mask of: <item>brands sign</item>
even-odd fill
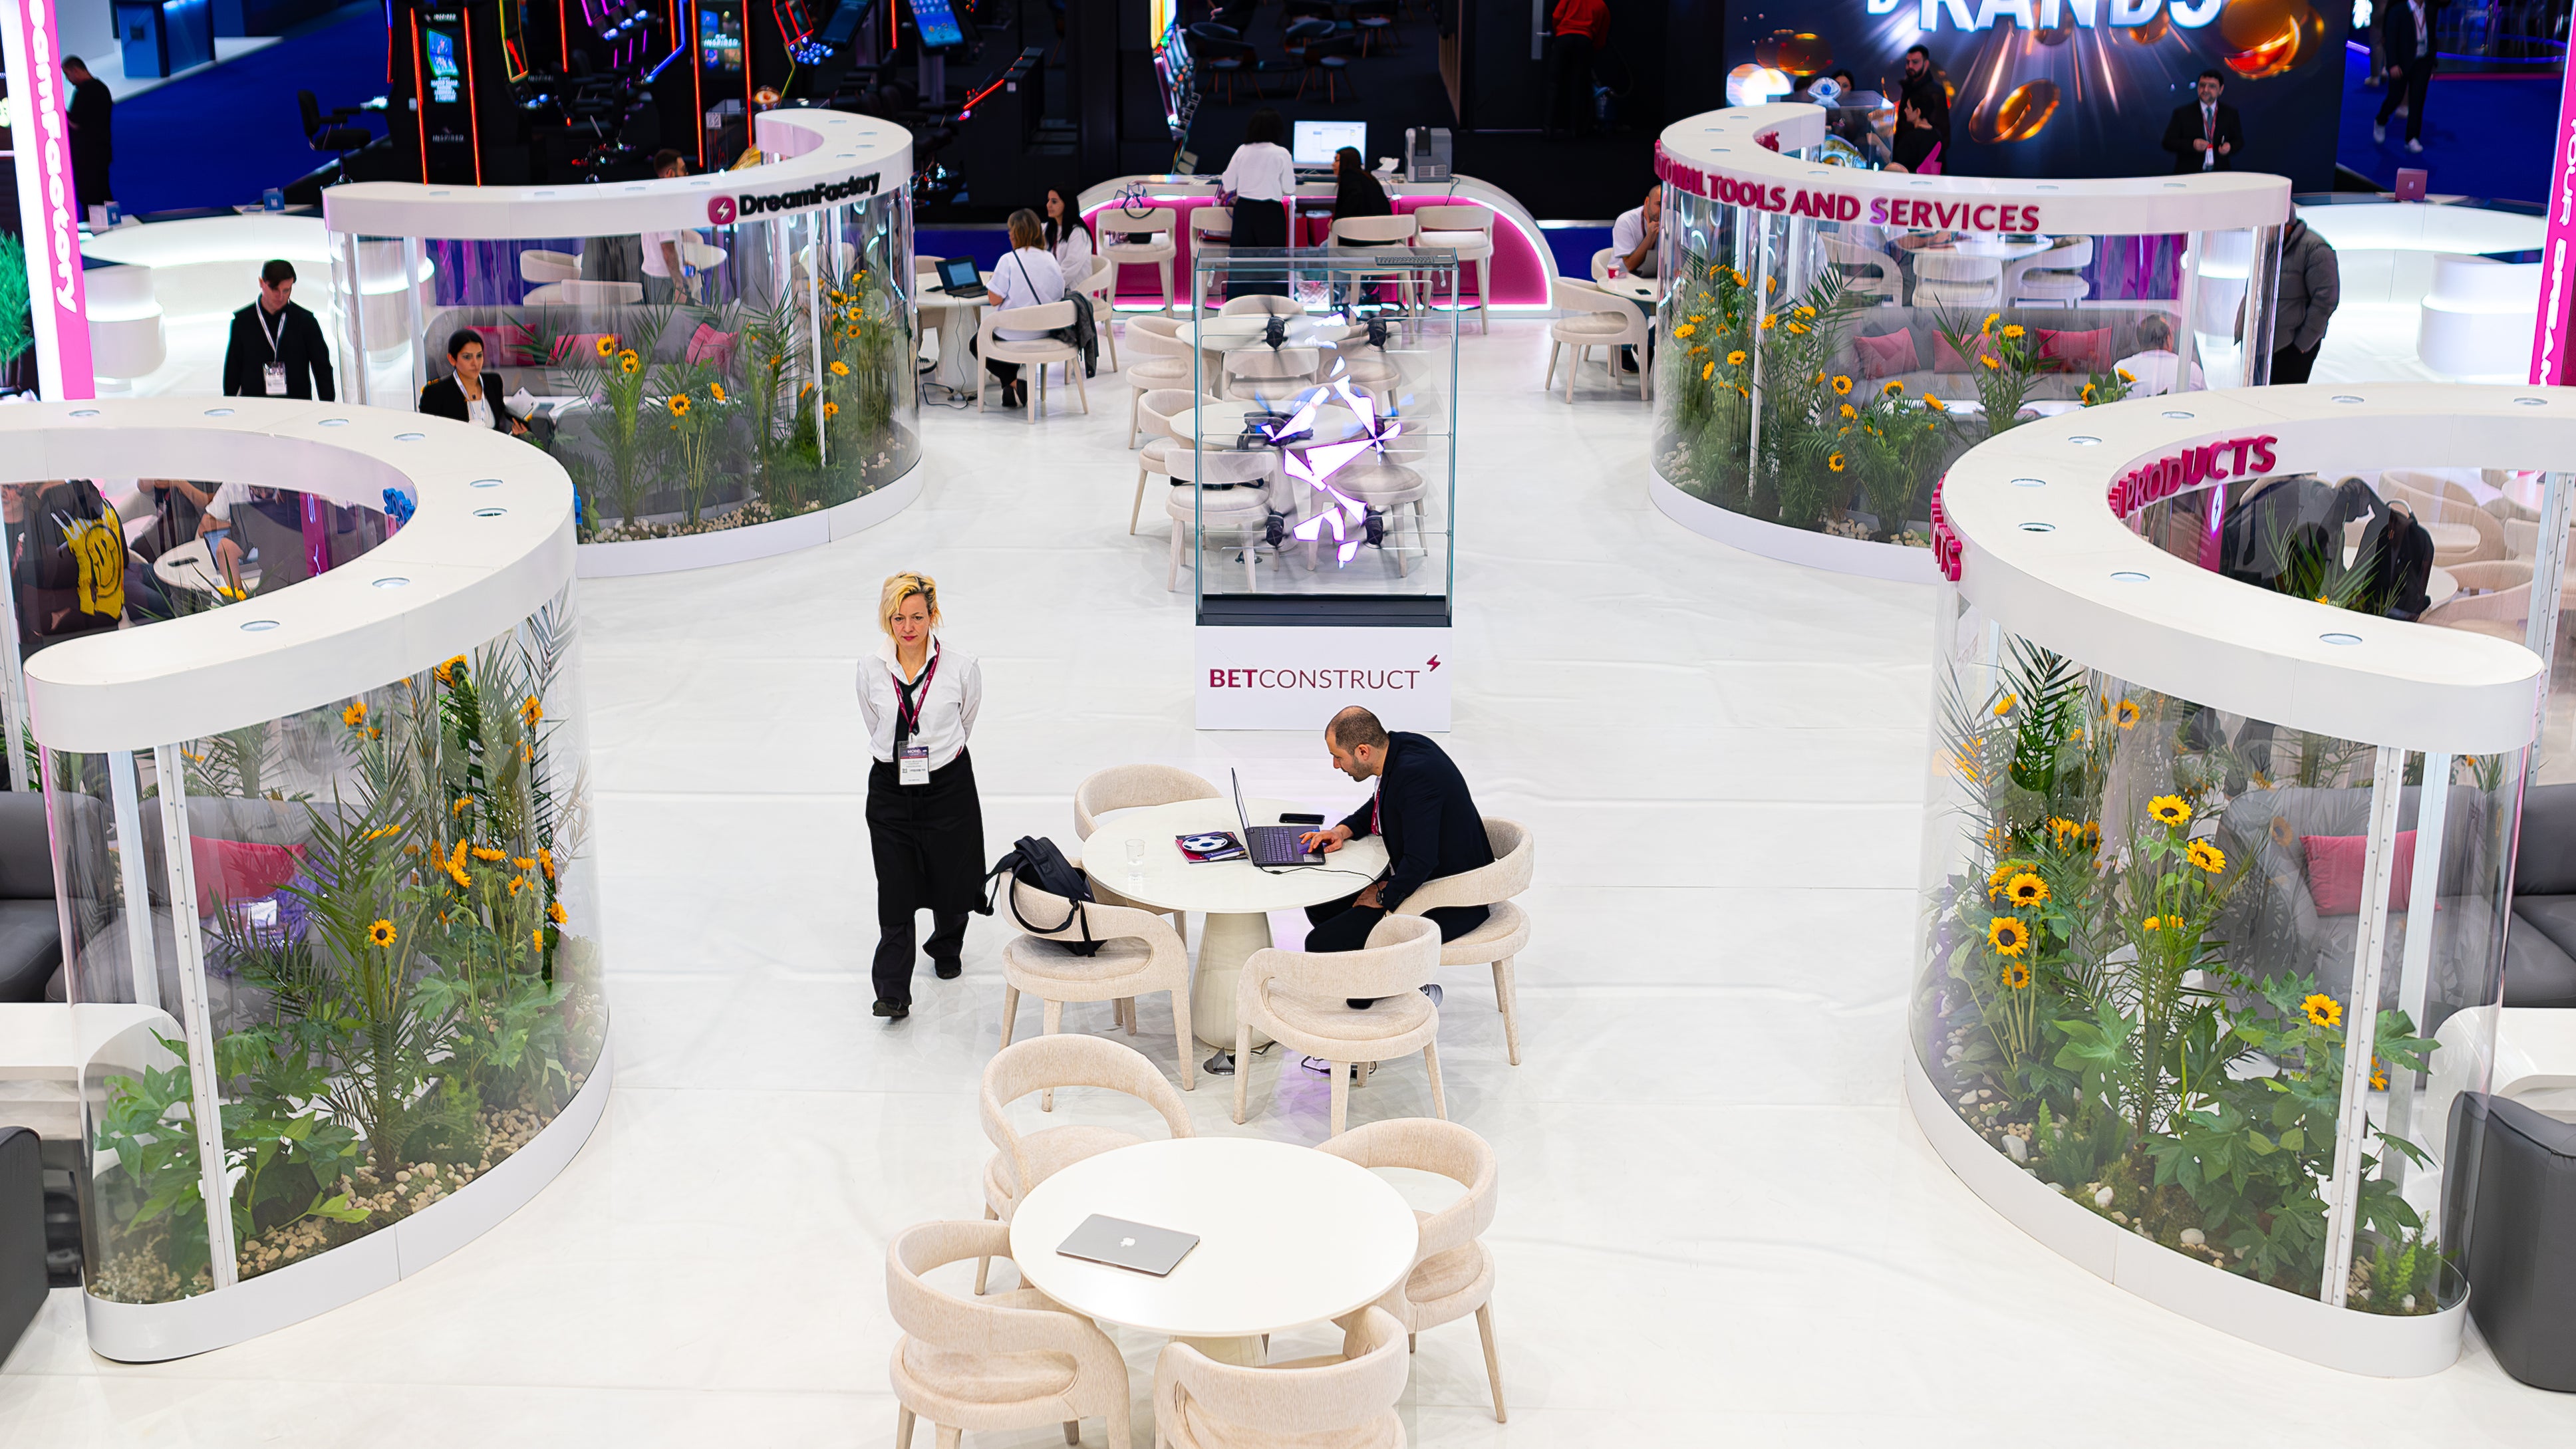
[[[2041,228],[2041,208],[2036,204],[2000,203],[1967,197],[1949,200],[1926,197],[1863,196],[1824,188],[1793,187],[1704,171],[1668,156],[1657,142],[1656,173],[1676,188],[1723,203],[1767,212],[1842,222],[1866,221],[1871,225],[1904,229],[2034,232]]]
[[[1867,14],[1879,17],[1905,11],[1917,30],[1928,37],[1944,29],[1961,32],[1988,31],[2007,19],[2021,32],[2066,30],[2073,27],[2138,29],[2154,27],[2160,16],[2179,29],[2198,29],[2218,18],[2227,0],[1866,0]]]
[[[1354,703],[1371,709],[1390,728],[1443,733],[1450,727],[1451,631],[1440,628],[1201,627],[1195,629],[1197,728],[1321,730],[1335,712]]]
[[[708,198],[707,217],[711,225],[725,225],[767,213],[800,211],[877,194],[881,184],[881,174],[874,172],[837,182],[820,184],[788,192],[767,194],[716,195]]]
[[[15,162],[28,269],[41,392],[50,399],[87,399],[95,395],[78,229],[79,206],[68,146],[68,87],[61,74],[54,0],[0,0],[7,13],[5,54],[16,139]]]

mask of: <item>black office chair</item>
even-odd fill
[[[338,108],[324,115],[314,92],[301,89],[297,94],[303,130],[311,150],[339,154],[343,175],[347,172],[349,156],[372,143],[373,133],[350,124],[361,112],[355,108]]]
[[[1349,79],[1348,69],[1359,48],[1358,37],[1349,31],[1311,37],[1304,44],[1292,47],[1304,66],[1296,99],[1302,100],[1308,83],[1319,72],[1327,79],[1327,103],[1339,101],[1338,89],[1342,85],[1352,85],[1352,98],[1357,99],[1355,83]]]
[[[1238,76],[1251,76],[1257,98],[1267,98],[1260,81],[1260,65],[1256,48],[1243,40],[1229,27],[1213,22],[1203,22],[1191,27],[1190,34],[1208,75],[1208,87],[1211,93],[1222,87],[1224,101],[1235,102],[1235,81]]]

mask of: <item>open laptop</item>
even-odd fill
[[[1251,825],[1240,788],[1239,772],[1230,771],[1243,842],[1252,864],[1263,867],[1314,864],[1322,862],[1322,854],[1306,849],[1299,838],[1315,827],[1298,825]]]
[[[982,284],[978,269],[972,256],[945,257],[938,263],[937,272],[940,279],[939,290],[943,293],[965,299],[978,299],[989,295],[988,289]]]
[[[1081,1223],[1057,1248],[1058,1255],[1134,1270],[1159,1277],[1168,1275],[1200,1241],[1199,1236],[1094,1214]]]

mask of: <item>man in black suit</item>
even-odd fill
[[[233,396],[336,400],[329,350],[315,315],[290,300],[297,276],[290,262],[273,259],[262,267],[258,301],[234,313],[223,372],[223,394]]]
[[[2427,0],[2381,0],[2379,19],[2380,42],[2388,79],[2384,99],[2374,121],[2374,141],[2385,143],[2387,122],[2401,105],[2407,110],[2405,149],[2412,154],[2422,152],[2421,137],[2429,82],[2438,63],[2430,25],[2430,6]]]
[[[1378,779],[1374,798],[1333,828],[1304,836],[1308,848],[1334,853],[1352,839],[1375,832],[1383,837],[1389,856],[1388,873],[1355,895],[1310,908],[1306,951],[1327,952],[1362,950],[1374,926],[1426,882],[1489,865],[1495,860],[1483,822],[1457,766],[1431,739],[1415,733],[1388,733],[1372,712],[1354,705],[1336,714],[1326,732],[1333,765],[1355,780]],[[1436,908],[1423,914],[1440,928],[1442,940],[1454,940],[1481,925],[1491,913],[1483,906]],[[1355,998],[1348,1003],[1359,1009],[1371,1003]]]
[[[2197,78],[2195,100],[2177,108],[2171,116],[2161,145],[2174,156],[2173,175],[2235,169],[2234,154],[2243,142],[2238,111],[2219,99],[2225,80],[2216,69],[2204,69]]]
[[[85,213],[105,206],[112,198],[110,170],[113,157],[112,128],[113,94],[105,82],[97,78],[78,56],[66,56],[60,63],[61,74],[73,87],[66,117],[71,130],[68,139],[77,199]],[[103,225],[103,213],[92,218]]]

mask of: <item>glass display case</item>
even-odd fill
[[[1192,319],[1179,324],[1184,345],[1195,344],[1195,404],[1173,422],[1192,431],[1172,454],[1175,571],[1186,550],[1201,624],[1448,624],[1453,590],[1458,308],[1429,300],[1456,297],[1456,254],[1438,248],[1320,249],[1198,254],[1191,271]]]
[[[2233,306],[2245,293],[2240,280],[2218,328],[2186,338],[2182,317],[2212,310],[2195,292],[2185,235],[1970,234],[1794,216],[1719,202],[1668,186],[1657,269],[1667,283],[1657,313],[1654,466],[1659,477],[1693,498],[1762,523],[1873,542],[1928,548],[1932,486],[1966,449],[2034,417],[2143,396],[2239,382]],[[2241,256],[2277,241],[2245,230],[2224,235],[2227,254]]]
[[[413,294],[402,336],[367,336],[364,310],[348,308],[351,356],[372,358],[359,383],[363,402],[409,408],[423,385],[452,375],[451,347],[468,335],[479,342],[499,397],[526,418],[529,440],[563,462],[581,498],[584,543],[686,536],[784,519],[858,499],[906,473],[920,459],[909,197],[900,190],[780,216],[633,234],[509,239],[397,238],[424,256],[430,280]],[[358,250],[379,239],[335,232],[336,266],[353,277]]]
[[[148,1304],[193,1297],[305,1262],[403,1222],[506,1162],[566,1108],[600,1059],[605,1023],[578,629],[568,589],[509,630],[433,667],[322,706],[142,752],[45,752],[45,794],[65,878],[67,993],[74,1003],[142,1009],[91,1061],[82,1083],[90,1295],[113,1303]]]
[[[2439,1126],[2424,1110],[2456,1017],[2499,1001],[2520,755],[2431,755],[2288,728],[2115,678],[2004,629],[1953,595],[1942,616],[1921,962],[1911,1004],[1912,1047],[1932,1086],[1991,1148],[2078,1207],[2195,1260],[2293,1294],[2321,1297],[2330,1261],[2344,1270],[2342,1307],[2415,1316],[2451,1306],[2463,1292],[2438,1240]],[[2342,1130],[2346,1077],[2366,1076],[2359,1130]],[[2347,1033],[2357,989],[2379,1007],[2368,1041]],[[2391,885],[2386,914],[2364,909],[2370,865]]]

